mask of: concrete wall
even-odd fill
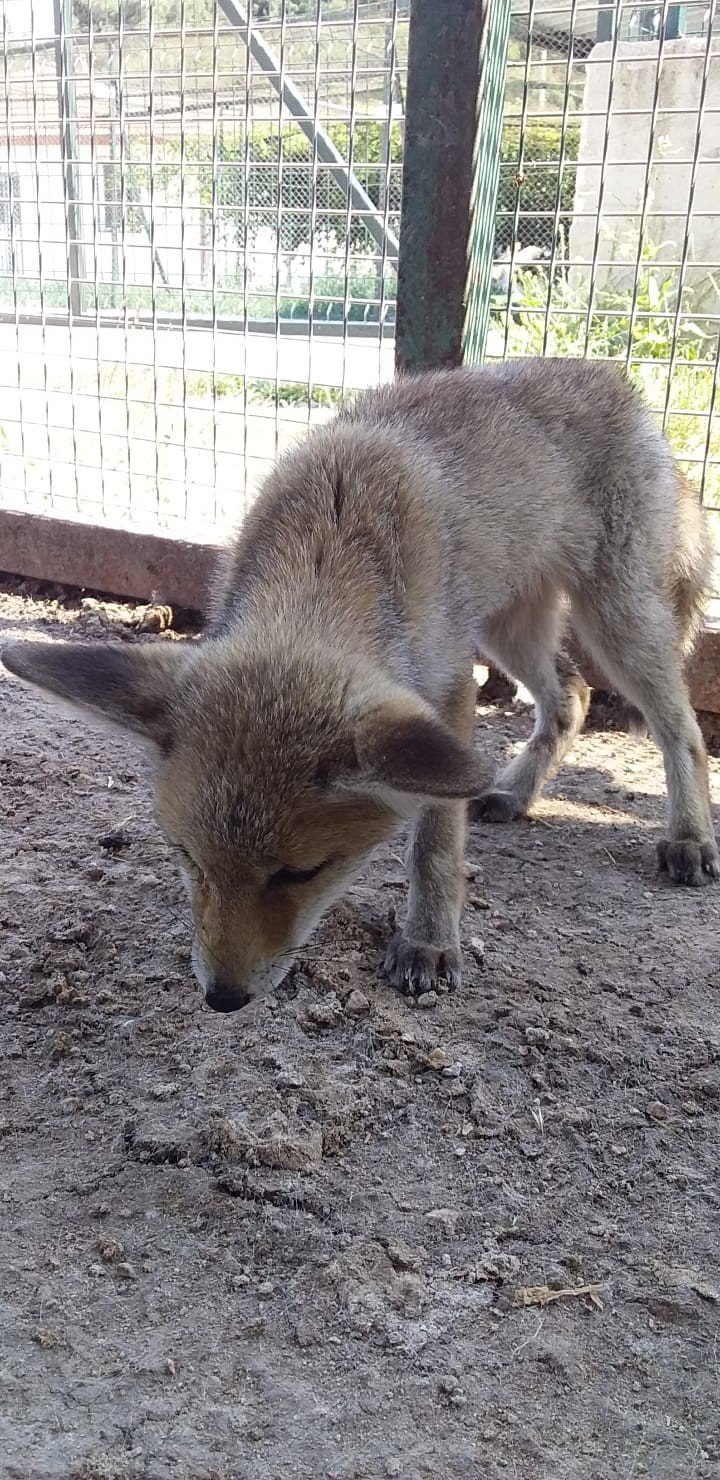
[[[610,100],[611,43],[598,44],[589,56],[586,74],[574,215],[570,233],[571,284],[586,292],[595,244],[606,120],[611,102],[610,128],[601,215],[596,287],[631,292],[638,248],[642,202],[648,173],[646,163],[651,141],[653,104],[658,62],[658,44],[650,41],[619,44],[612,95]],[[704,40],[684,38],[664,44],[650,171],[646,241],[656,248],[659,263],[680,264],[686,230],[690,241],[686,282],[691,290],[683,306],[690,311],[718,309],[718,289],[709,276],[720,262],[720,119],[720,49],[711,59],[702,124],[699,115],[706,46]],[[697,181],[691,220],[688,215],[692,165],[699,127],[701,131]]]

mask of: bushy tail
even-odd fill
[[[679,493],[677,542],[670,573],[670,597],[677,624],[678,637],[682,654],[686,657],[692,649],[702,624],[704,610],[712,588],[715,553],[707,519],[696,492],[679,473],[678,476]]]

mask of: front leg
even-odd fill
[[[385,962],[385,973],[395,986],[409,995],[418,995],[435,988],[442,978],[451,987],[459,986],[461,978],[461,958],[459,925],[464,893],[464,854],[467,808],[465,802],[432,803],[423,811],[413,829],[408,856],[409,894],[407,918],[403,927],[390,942]]]

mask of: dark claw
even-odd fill
[[[700,843],[692,839],[670,841],[662,840],[658,845],[658,860],[659,868],[667,872],[674,883],[694,887],[700,886],[708,880],[717,880],[720,876],[720,856],[714,841]]]
[[[439,981],[445,981],[451,989],[458,987],[461,981],[462,963],[461,952],[455,947],[439,947],[408,941],[399,932],[389,944],[384,966],[385,974],[394,986],[407,995],[418,996],[437,987]]]

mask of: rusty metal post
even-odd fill
[[[474,147],[478,106],[482,20],[481,0],[412,0],[410,15],[402,207],[398,277],[396,344],[396,367],[403,372],[461,363]]]

